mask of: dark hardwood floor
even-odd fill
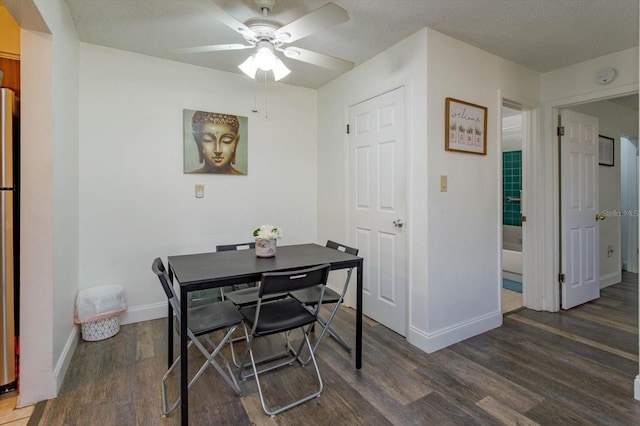
[[[331,339],[326,339],[318,354],[325,387],[321,397],[272,418],[262,412],[254,380],[250,379],[241,383],[245,396],[237,397],[211,367],[190,392],[190,422],[194,425],[295,425],[308,424],[331,425],[584,425],[640,425],[640,402],[633,399],[633,383],[639,371],[638,352],[638,275],[625,273],[622,283],[603,289],[600,299],[570,310],[557,313],[538,312],[526,309],[508,315],[501,327],[431,354],[426,354],[406,342],[402,337],[371,321],[364,321],[363,370],[355,371],[351,357]],[[29,425],[171,425],[180,423],[179,409],[167,419],[160,415],[160,379],[166,368],[165,319],[123,326],[115,337],[99,342],[79,342],[59,396],[36,407]],[[296,366],[266,377],[264,384],[270,403],[305,389],[305,380],[311,377],[312,369]],[[354,339],[354,312],[342,308],[334,324],[343,336]],[[192,349],[189,366],[195,369],[202,363],[202,356]],[[177,375],[172,384],[171,395],[177,395]]]

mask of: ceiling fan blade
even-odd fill
[[[334,3],[329,3],[312,12],[299,18],[280,28],[274,32],[276,39],[282,42],[287,43],[301,39],[318,31],[330,28],[338,24],[349,20],[349,16],[346,10]]]
[[[184,48],[180,48],[172,50],[175,53],[203,53],[219,51],[232,50],[239,50],[251,48],[255,47],[254,45],[232,44],[222,44],[220,45],[209,45],[199,46]]]
[[[211,14],[214,18],[249,40],[257,40],[257,37],[254,31],[247,26],[230,15],[211,0],[197,0],[199,7],[206,13]]]
[[[341,72],[347,72],[354,68],[354,63],[338,58],[296,47],[290,47],[283,50],[284,51],[285,56],[291,59],[309,63],[315,65],[325,68]]]

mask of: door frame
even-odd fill
[[[533,149],[535,169],[541,180],[538,192],[541,203],[532,207],[542,223],[535,238],[536,245],[535,250],[540,259],[541,287],[538,302],[533,308],[551,312],[556,312],[560,310],[560,287],[557,282],[560,271],[560,218],[559,161],[558,138],[556,134],[559,110],[580,104],[604,100],[638,93],[638,83],[606,89],[596,92],[556,100],[543,103],[542,107],[543,137],[543,143]]]
[[[539,216],[534,213],[533,207],[537,205],[541,196],[540,192],[534,189],[539,187],[540,176],[536,173],[534,149],[541,144],[536,142],[541,140],[540,123],[540,104],[536,101],[500,90],[498,94],[500,105],[508,104],[520,107],[522,115],[522,167],[523,171],[521,209],[523,216],[527,216],[527,220],[522,227],[522,238],[523,242],[522,253],[523,306],[528,308],[537,309],[541,295],[541,287],[535,283],[540,283],[542,279],[540,260],[535,247],[539,246],[539,232],[534,231],[539,228]],[[502,185],[502,171],[500,166],[497,171],[499,184]],[[502,241],[502,222],[500,221],[498,230],[499,240]],[[502,271],[502,255],[498,252],[499,266],[499,271]],[[499,196],[498,203],[498,211],[502,211],[502,200]],[[502,128],[502,113],[498,118]],[[502,145],[502,134],[500,140],[500,148]],[[498,282],[499,287],[502,288],[502,282]],[[498,194],[502,194],[501,187]]]

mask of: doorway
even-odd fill
[[[637,158],[634,146],[632,155],[623,149],[624,145],[623,136],[638,135],[638,94],[633,94],[584,103],[558,107],[558,111],[568,110],[597,118],[599,124],[595,143],[610,142],[611,147],[607,158],[603,161],[600,152],[596,152],[597,179],[595,186],[597,196],[598,214],[593,220],[597,221],[598,243],[594,250],[595,258],[594,263],[599,271],[595,277],[599,289],[622,282],[622,276],[624,247],[629,243],[623,236],[623,229],[625,222],[632,227],[637,225],[637,207],[624,207],[625,187],[631,186],[637,195],[637,174],[625,177],[622,167],[629,162],[637,167]],[[571,307],[572,303],[566,303],[567,296],[563,293],[559,299],[559,306],[564,309]],[[561,228],[558,241],[559,253],[563,252],[561,240],[564,232]],[[561,277],[567,271],[562,266],[563,262],[561,257],[559,261]],[[637,245],[630,257],[637,263]],[[558,186],[560,194],[564,186],[561,179]],[[564,161],[560,160],[560,169],[567,166]],[[586,269],[579,272],[586,276],[590,271]],[[636,232],[632,241],[637,241],[637,227]],[[590,262],[582,262],[583,266],[588,267]],[[635,201],[631,200],[637,206],[637,197]]]
[[[504,101],[502,108],[502,137],[501,141],[502,163],[502,282],[501,298],[503,314],[516,311],[523,307],[523,281],[522,277],[523,267],[523,250],[522,215],[523,163],[522,159],[523,145],[523,114],[519,106]]]

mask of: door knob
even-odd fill
[[[394,226],[394,227],[401,228],[403,227],[403,223],[402,220],[398,219],[392,222]]]
[[[595,220],[598,221],[602,221],[606,219],[606,217],[604,215],[600,214],[596,214],[595,216]]]

